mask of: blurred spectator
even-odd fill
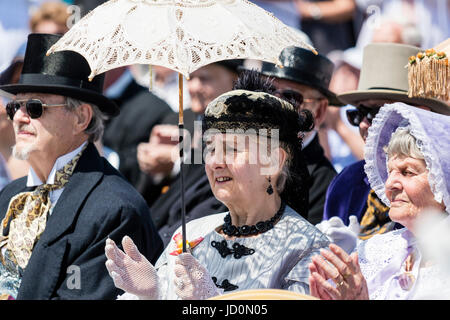
[[[15,138],[13,125],[7,115],[5,107],[8,102],[10,101],[13,96],[2,91],[0,93],[0,190],[11,181],[24,176],[27,174],[29,166],[26,161],[16,159],[12,155],[12,148],[15,144]],[[0,74],[0,85],[17,83],[19,79],[21,70],[22,70],[23,60],[19,59],[10,66],[10,67]]]
[[[295,2],[294,0],[250,0],[254,3],[265,10],[272,13],[274,16],[288,26],[294,28],[299,29],[299,22],[300,16],[296,9]]]
[[[7,179],[14,180],[18,178],[22,177],[26,175],[28,170],[28,164],[24,161],[16,159],[12,155],[12,148],[15,144],[14,130],[11,121],[7,117],[6,113],[5,106],[8,100],[1,97],[0,102],[0,162],[4,162],[0,166],[4,165],[3,171],[0,167],[0,190],[2,187],[2,182],[6,182]]]
[[[115,151],[119,157],[119,170],[132,185],[138,188],[141,173],[137,158],[137,146],[143,142],[147,142],[149,138],[149,134],[155,125],[162,123],[164,118],[169,114],[173,112],[167,103],[145,88],[141,87],[135,92],[119,106],[121,110],[120,114],[109,122],[105,130],[103,141],[105,146]],[[125,86],[126,87],[137,85],[131,78],[132,83]]]
[[[5,102],[3,98],[0,98],[0,191],[12,180],[9,168],[8,168],[6,159],[8,159],[10,155],[11,151],[11,147],[14,143],[14,131],[11,123],[8,118],[5,108]]]
[[[346,115],[346,110],[353,107],[349,106],[343,107],[328,106],[327,112],[322,129],[327,131],[330,159],[337,172],[339,172],[346,166],[363,159],[364,155],[363,150],[364,144],[358,132],[357,128],[351,125],[348,121]],[[336,63],[335,70],[331,79],[329,89],[338,94],[350,91],[356,90],[358,86],[359,76],[360,70],[354,66],[352,62],[348,60],[351,57],[343,56]]]
[[[147,65],[138,64],[130,66],[130,71],[133,77],[138,84],[144,87],[149,88],[151,92],[166,102],[172,109],[175,113],[179,111],[179,102],[178,93],[179,89],[178,80],[178,73],[170,69],[160,66],[154,65],[150,67]],[[187,85],[187,80],[183,76],[183,107],[185,109],[190,107],[190,97]],[[149,83],[151,78],[151,84]]]
[[[359,30],[356,30],[353,19],[357,12],[356,5],[354,0],[295,0],[296,6],[300,16],[300,29],[308,35],[312,41],[314,46],[320,53],[325,55],[334,50],[343,50],[355,45],[357,34]]]
[[[27,0],[20,0],[8,1],[4,0],[0,2],[0,42],[2,45],[2,50],[0,50],[0,72],[4,71],[11,63],[20,47],[26,42],[29,31],[29,11],[34,7],[38,6],[42,1],[31,2]]]
[[[68,10],[68,6],[64,3],[51,1],[53,2],[45,2],[35,11],[33,13],[30,20],[30,29],[32,33],[37,33],[63,34],[69,30],[68,24],[67,24],[70,14]]]
[[[355,0],[359,9],[369,14],[361,33],[360,37],[362,42],[362,47],[369,43],[373,36],[377,32],[375,29],[383,24],[382,18],[397,22],[407,28],[403,33],[402,43],[413,45],[424,48],[430,48],[445,40],[450,33],[450,2],[447,0]]]

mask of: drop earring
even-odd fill
[[[273,188],[271,182],[271,177],[269,176],[268,182],[269,180],[269,185],[266,190],[266,191],[269,195],[273,194]]]

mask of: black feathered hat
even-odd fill
[[[90,73],[90,68],[86,60],[78,53],[70,51],[57,52],[46,56],[47,52],[53,44],[57,42],[61,37],[60,35],[46,34],[29,34],[28,39],[23,68],[19,82],[16,84],[2,85],[0,89],[12,94],[24,93],[31,92],[53,94],[74,98],[79,100],[97,105],[102,112],[110,116],[115,116],[119,114],[119,109],[115,103],[103,95],[104,74],[98,75],[91,81],[87,80]]]

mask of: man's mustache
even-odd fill
[[[30,125],[24,124],[17,126],[15,125],[14,127],[16,135],[17,134],[21,131],[25,131],[30,133],[32,134],[36,134],[36,132],[34,128]]]

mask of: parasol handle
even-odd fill
[[[183,102],[183,77],[181,73],[179,73],[179,80],[178,78],[179,86],[179,135],[180,155],[180,164],[181,186],[181,196],[182,216],[181,214],[182,220],[182,251],[183,253],[187,252],[186,243],[186,216],[184,184],[184,156],[183,152],[184,146],[184,140],[183,142],[184,135]]]

